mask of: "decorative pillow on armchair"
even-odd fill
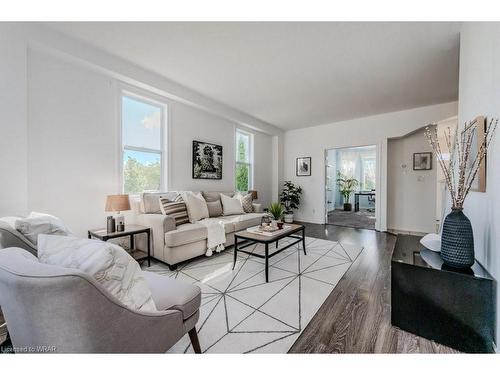
[[[15,221],[15,229],[24,235],[31,242],[36,245],[39,234],[49,234],[63,236],[73,235],[72,234],[60,219],[54,216],[47,214],[35,212],[33,212],[26,218],[22,218]]]
[[[132,309],[145,312],[153,312],[157,311],[151,292],[143,276],[139,264],[121,247],[112,243],[89,239],[83,239],[72,237],[40,234],[38,238],[38,257],[40,262],[79,270],[91,276],[125,305]]]

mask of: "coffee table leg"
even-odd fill
[[[304,255],[308,255],[306,253],[305,238],[305,228],[302,228],[302,243],[304,254]]]
[[[151,265],[151,257],[150,252],[151,246],[150,242],[151,232],[150,229],[147,233],[147,253],[148,267],[152,266]]]
[[[232,269],[234,270],[237,258],[237,253],[238,247],[237,249],[238,244],[238,240],[236,236],[235,235],[234,254],[233,265]]]
[[[268,276],[269,272],[268,267],[268,258],[269,260],[268,253],[268,243],[266,243],[265,246],[265,272],[266,284],[268,281]]]
[[[279,244],[279,240],[276,240],[276,248],[278,248]]]

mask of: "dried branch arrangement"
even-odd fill
[[[497,119],[491,119],[485,130],[484,137],[476,152],[471,151],[474,140],[474,133],[476,124],[476,120],[471,121],[465,125],[464,130],[459,134],[454,135],[449,127],[444,132],[446,145],[450,153],[449,163],[447,164],[442,151],[442,147],[439,143],[438,136],[437,124],[429,124],[425,129],[425,135],[430,144],[445,177],[446,184],[452,199],[452,209],[462,209],[466,197],[469,192],[478,173],[480,167],[487,154],[487,150],[492,140],[499,120]]]

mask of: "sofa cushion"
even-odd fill
[[[240,215],[239,220],[234,223],[235,227],[235,232],[243,230],[250,227],[260,225],[262,216],[265,215],[262,213],[247,213],[249,214]]]
[[[161,211],[163,215],[167,215],[173,217],[175,221],[176,226],[188,223],[189,221],[188,213],[186,205],[184,201],[178,197],[174,202],[170,200],[165,198],[159,198]]]
[[[146,192],[142,193],[141,200],[141,209],[142,213],[153,214],[161,214],[161,211],[159,199],[164,198],[174,201],[179,194],[179,193],[175,191],[167,192],[159,193],[158,192],[152,193]]]
[[[245,213],[250,213],[254,212],[254,209],[252,203],[253,201],[252,194],[247,194],[243,195],[243,194],[239,192],[237,193],[236,193],[234,197],[239,199],[242,205],[243,209]]]
[[[150,288],[153,299],[158,310],[170,310],[172,309],[181,311],[183,315],[183,320],[187,319],[198,311],[201,303],[201,291],[199,287],[195,285],[151,272],[143,271],[143,277]]]
[[[203,196],[207,202],[220,201],[221,198],[220,197],[221,193],[227,196],[232,197],[234,196],[235,192],[228,192],[210,191],[206,191],[202,192]]]
[[[216,200],[216,201],[207,202],[207,206],[209,213],[209,217],[217,217],[222,216],[223,212],[222,205],[220,200]]]
[[[226,216],[238,214],[244,214],[244,211],[241,202],[238,198],[232,198],[227,196],[223,194],[221,194],[221,199],[223,210],[223,215]]]
[[[190,223],[181,225],[175,230],[165,233],[165,242],[168,247],[174,247],[183,245],[207,239],[207,228],[203,224],[195,223]],[[225,232],[226,234],[234,232],[235,227],[235,223],[229,221],[224,224]]]
[[[206,202],[201,193],[183,192],[181,195],[187,207],[188,214],[190,223],[194,223],[202,219],[209,217],[209,213],[208,208]]]

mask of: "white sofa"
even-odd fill
[[[180,192],[166,192],[164,193],[143,193],[138,201],[133,202],[132,207],[136,215],[135,220],[137,224],[152,227],[152,246],[151,253],[154,258],[168,264],[171,269],[175,269],[178,263],[206,254],[207,246],[207,230],[204,225],[197,223],[189,223],[176,226],[175,221],[172,217],[162,214],[159,201],[160,197],[174,199]],[[259,225],[264,214],[261,204],[253,203],[254,212],[238,215],[220,216],[222,220],[228,219],[229,222],[225,224],[226,240],[225,246],[234,245],[234,233],[252,226]],[[220,199],[221,193],[232,197],[236,192],[213,192],[201,192],[207,202],[212,202]],[[138,247],[146,247],[138,240]]]

